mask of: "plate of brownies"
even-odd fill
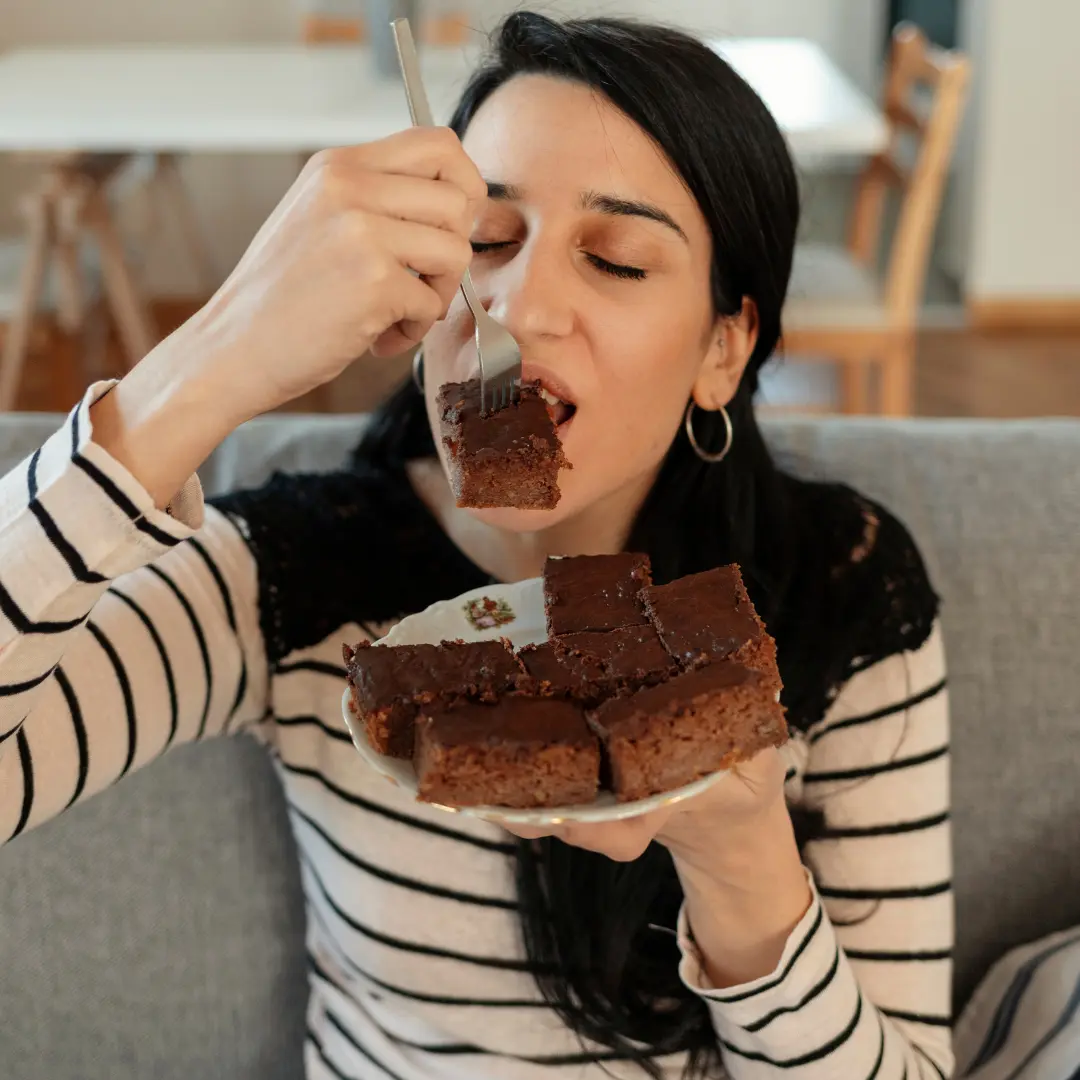
[[[450,810],[522,824],[619,820],[699,793],[733,765],[787,739],[774,645],[747,595],[738,566],[730,565],[655,586],[646,555],[628,554],[548,559],[542,578],[474,590],[402,620],[379,642],[344,647],[348,681],[342,712],[358,752],[373,768],[421,801]]]

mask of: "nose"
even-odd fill
[[[574,320],[572,269],[559,254],[537,243],[531,242],[522,247],[510,260],[489,276],[481,293],[492,317],[504,325],[521,345],[563,337],[572,331]]]

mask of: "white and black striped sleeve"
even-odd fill
[[[937,626],[919,649],[888,657],[851,678],[823,721],[793,748],[806,762],[791,800],[823,815],[822,832],[805,846],[804,855],[814,885],[812,905],[790,937],[776,971],[756,982],[723,990],[711,989],[681,916],[682,977],[708,1000],[728,1072],[736,1080],[784,1075],[799,1079],[940,1080],[952,1075],[951,1018],[951,953],[953,937],[948,761],[948,711],[941,632]]]
[[[38,451],[0,480],[0,844],[114,782],[176,744],[239,728],[262,718],[266,709],[268,676],[259,626],[255,563],[244,539],[230,519],[203,504],[199,481],[193,476],[164,513],[129,472],[93,441],[88,409],[112,384],[95,383],[61,428]]]

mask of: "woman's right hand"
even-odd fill
[[[95,439],[115,454],[163,505],[220,440],[242,421],[277,407],[330,380],[366,351],[385,357],[417,345],[433,323],[444,315],[471,260],[470,232],[486,194],[486,184],[453,132],[445,128],[413,129],[361,146],[316,153],[256,236],[236,268],[206,306],[158,346],[108,395],[94,406]]]
[[[454,133],[446,128],[410,129],[389,138],[358,147],[317,153],[254,239],[233,273],[192,323],[213,346],[214,360],[227,391],[240,395],[251,416],[275,407],[332,379],[367,349],[386,357],[416,345],[435,321],[443,316],[471,259],[470,233],[486,193],[486,185]]]

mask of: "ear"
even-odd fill
[[[718,316],[711,331],[709,344],[692,391],[693,400],[701,409],[716,410],[728,404],[734,396],[746,366],[757,343],[759,325],[756,304],[750,297],[743,297],[741,311],[732,316]]]

